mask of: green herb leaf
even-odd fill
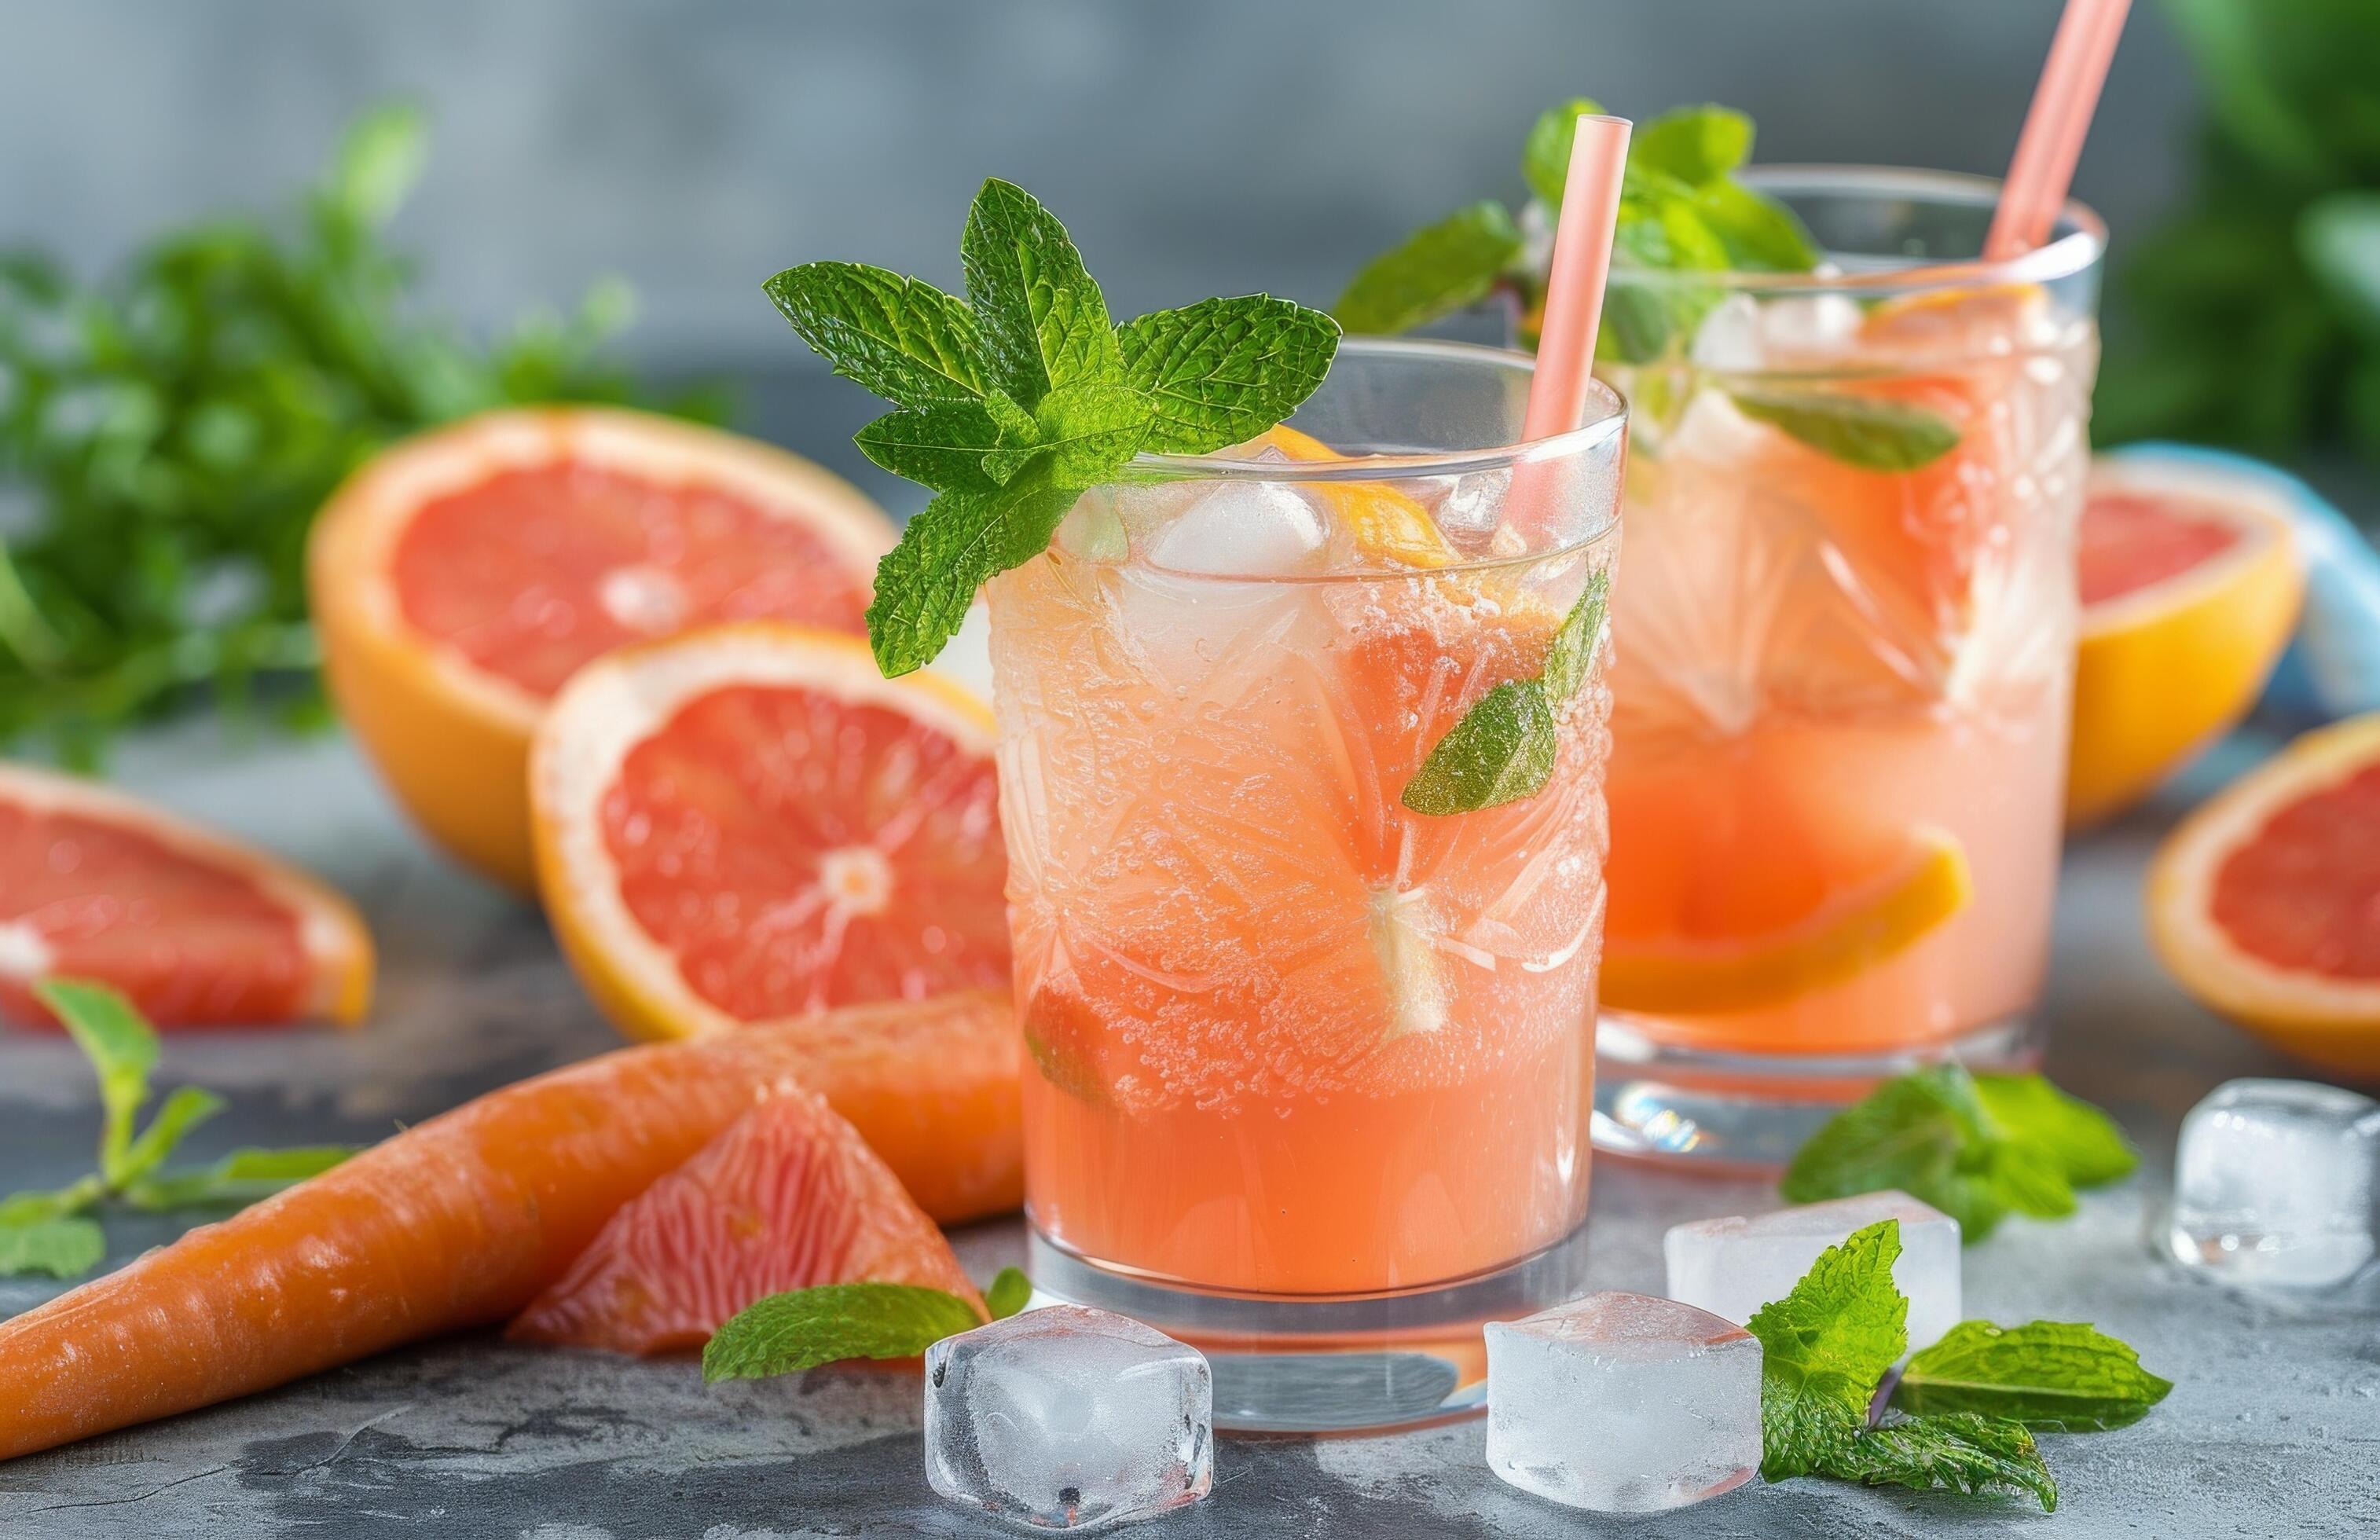
[[[100,1154],[101,1171],[111,1187],[120,1185],[133,1140],[133,1122],[149,1097],[149,1077],[157,1061],[160,1047],[154,1032],[124,995],[108,986],[68,979],[46,979],[33,985],[33,992],[54,1013],[95,1069],[104,1114]]]
[[[848,1359],[890,1359],[918,1355],[933,1342],[983,1324],[971,1304],[944,1291],[902,1284],[861,1282],[825,1285],[771,1295],[752,1304],[724,1323],[705,1347],[701,1364],[705,1381],[772,1376]]]
[[[1695,190],[1693,206],[1706,227],[1721,242],[1731,268],[1739,271],[1791,273],[1807,272],[1816,265],[1821,256],[1815,242],[1799,218],[1782,204],[1733,180],[1719,180]]]
[[[867,264],[820,261],[783,271],[763,283],[764,290],[803,340],[832,365],[834,371],[893,403],[919,411],[941,404],[980,400],[984,394],[986,343],[965,304],[928,284]]]
[[[1961,435],[1956,426],[1937,413],[1907,404],[1823,391],[1738,391],[1730,393],[1735,406],[1746,415],[1771,425],[1820,454],[1855,467],[1886,473],[1916,470],[1944,456],[1958,445]]]
[[[970,210],[961,242],[967,296],[980,328],[991,378],[1022,406],[1033,409],[1052,387],[1114,378],[1122,368],[1103,297],[1061,223],[1031,195],[1014,184],[992,177],[983,184]]]
[[[1099,482],[1134,456],[1148,436],[1155,417],[1151,401],[1131,386],[1106,381],[1089,381],[1056,386],[1044,396],[1035,413],[1039,437],[1037,452],[1047,454],[1050,480],[1060,487],[1080,490]]]
[[[1401,794],[1403,806],[1426,816],[1441,817],[1481,810],[1533,796],[1548,782],[1560,750],[1555,714],[1540,679],[1505,681],[1479,698],[1439,741]]]
[[[1723,178],[1748,161],[1754,139],[1754,124],[1746,115],[1714,103],[1675,108],[1636,129],[1632,138],[1630,164],[1660,172],[1695,188]]]
[[[2380,343],[2380,191],[2342,190],[2329,193],[2308,204],[2298,222],[2298,244],[2306,263],[2342,316],[2372,343]]]
[[[1021,1312],[1029,1302],[1032,1291],[1030,1280],[1021,1269],[1011,1267],[1001,1269],[984,1293],[989,1315],[992,1320],[1005,1319]]]
[[[128,1146],[118,1169],[107,1175],[111,1187],[120,1190],[158,1169],[191,1129],[222,1112],[227,1105],[224,1098],[203,1089],[184,1086],[170,1092],[149,1125]]]
[[[1976,1097],[1999,1137],[2038,1149],[2049,1157],[2069,1182],[2078,1187],[2095,1186],[2120,1180],[2135,1170],[2139,1158],[2115,1122],[2100,1109],[2065,1094],[2038,1073],[2009,1074],[1985,1073],[1972,1077]]]
[[[1828,1458],[1820,1473],[1877,1485],[1894,1485],[1920,1490],[1948,1489],[1973,1496],[1998,1494],[2033,1496],[2046,1511],[2055,1511],[2058,1501],[2057,1486],[2030,1434],[2021,1424],[1964,1413],[1890,1423],[1864,1434]]]
[[[1054,485],[1038,466],[993,491],[945,491],[909,521],[896,548],[880,562],[867,618],[871,644],[880,671],[889,677],[913,672],[934,660],[963,622],[978,587],[989,578],[1041,552],[1078,493]]]
[[[1144,448],[1156,453],[1203,454],[1253,438],[1283,419],[1320,384],[1335,355],[1341,331],[1330,317],[1284,300],[1257,295],[1205,300],[1184,308],[1153,312],[1118,328],[1117,340],[1125,381],[1148,397],[1155,417]]]
[[[1763,1305],[1746,1327],[1763,1343],[1763,1476],[1771,1480],[1824,1471],[1864,1430],[1876,1387],[1905,1349],[1907,1302],[1893,1282],[1891,1269],[1901,1250],[1898,1219],[1887,1219],[1861,1230],[1823,1253],[1785,1299]]]
[[[1333,307],[1339,324],[1354,333],[1394,334],[1431,322],[1482,299],[1523,250],[1524,239],[1503,206],[1490,200],[1473,204],[1409,236],[1403,243],[1374,259],[1357,273]]]
[[[2086,1325],[2039,1321],[2008,1329],[1981,1321],[1966,1321],[1910,1359],[1894,1391],[1893,1405],[1913,1414],[1975,1413],[2015,1422],[2037,1430],[2071,1433],[2119,1428],[2138,1420],[2170,1392],[2172,1383],[2142,1368],[2135,1349]]]
[[[322,1146],[275,1149],[244,1148],[233,1151],[206,1167],[164,1171],[135,1181],[123,1193],[124,1200],[135,1207],[154,1211],[251,1204],[335,1167],[358,1152],[352,1146]]]
[[[1584,684],[1603,634],[1608,609],[1609,572],[1598,569],[1591,576],[1549,645],[1542,676],[1547,696],[1556,705],[1571,701]]]
[[[400,102],[370,109],[346,128],[335,152],[328,193],[342,213],[360,226],[376,228],[385,224],[411,194],[426,164],[428,143],[427,125],[419,108]]]
[[[94,1268],[104,1255],[105,1239],[99,1224],[83,1217],[61,1217],[18,1222],[0,1221],[0,1277],[42,1273],[59,1279],[76,1278]]]
[[[942,403],[917,411],[897,411],[876,418],[855,434],[855,443],[874,463],[885,470],[940,491],[965,490],[990,491],[1001,482],[986,471],[985,456],[1001,444],[1002,433],[980,402]]]
[[[1568,168],[1574,145],[1577,119],[1583,115],[1600,115],[1604,109],[1593,101],[1580,96],[1542,113],[1533,124],[1524,141],[1522,162],[1523,176],[1533,193],[1550,211],[1558,211],[1565,195]]]

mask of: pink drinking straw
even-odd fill
[[[1552,255],[1535,373],[1526,406],[1523,436],[1524,443],[1572,431],[1581,426],[1585,418],[1632,124],[1625,118],[1585,115],[1578,119]]]
[[[2129,0],[2068,0],[2025,120],[1985,246],[1985,256],[1997,261],[2036,249],[2047,239],[2064,202],[2129,7]]]

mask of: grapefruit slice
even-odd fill
[[[2151,940],[2165,966],[2201,1001],[2305,1059],[2355,1077],[2380,1078],[2380,712],[2311,732],[2198,809],[2168,836],[2148,875],[2147,909]]]
[[[1319,482],[1310,485],[1353,546],[1354,553],[1366,564],[1393,568],[1434,568],[1451,565],[1457,557],[1420,503],[1386,482]],[[1281,424],[1251,441],[1251,447],[1271,447],[1292,461],[1323,462],[1351,459],[1309,435]]]
[[[372,987],[373,955],[370,936],[348,901],[317,881],[257,852],[129,797],[72,778],[0,764],[0,1016],[29,1024],[54,1025],[29,986],[48,976],[85,978],[114,985],[160,1027],[266,1025],[312,1019],[352,1025],[364,1014]]]
[[[1843,982],[1904,950],[1965,908],[1973,896],[1968,864],[1957,840],[1942,831],[1920,830],[1912,833],[1907,849],[1876,875],[1834,895],[1814,911],[1789,925],[1732,938],[1608,938],[1599,981],[1600,1002],[1612,1009],[1658,1014],[1692,1014],[1761,1009]]]
[[[308,581],[330,689],[344,717],[401,803],[441,844],[476,868],[526,891],[534,877],[523,780],[528,740],[548,699],[578,667],[613,648],[727,620],[771,618],[859,633],[876,561],[895,540],[891,524],[861,493],[817,466],[749,439],[619,408],[499,410],[407,442],[369,461],[327,503],[310,536]]]
[[[2067,813],[2070,827],[2091,824],[2124,809],[2245,713],[2258,696],[2295,627],[2304,580],[2291,532],[2287,493],[2249,467],[2232,467],[2198,454],[2134,449],[2096,460],[2082,520],[2078,566],[2082,605]]]
[[[797,1090],[773,1097],[745,1114],[693,1158],[616,1212],[566,1273],[511,1324],[508,1337],[644,1355],[700,1347],[730,1317],[769,1294],[822,1284],[868,1281],[905,1284],[951,1291],[982,1311],[982,1302],[939,1231],[854,1129],[815,1095]]]

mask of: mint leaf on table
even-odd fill
[[[221,1097],[200,1088],[184,1086],[171,1091],[146,1129],[130,1144],[118,1169],[107,1174],[110,1186],[118,1192],[157,1170],[189,1131],[223,1111],[228,1104]]]
[[[1394,334],[1426,325],[1479,301],[1491,292],[1524,249],[1524,237],[1502,204],[1483,200],[1418,231],[1359,269],[1332,309],[1340,323],[1352,333]]]
[[[1482,810],[1534,796],[1548,783],[1559,755],[1558,713],[1583,685],[1606,625],[1609,583],[1608,573],[1595,573],[1555,634],[1537,676],[1503,682],[1484,695],[1440,737],[1400,796],[1404,807],[1426,816],[1443,817]]]
[[[321,1146],[274,1149],[245,1148],[235,1150],[204,1167],[163,1171],[134,1181],[121,1194],[126,1203],[139,1209],[162,1210],[252,1204],[342,1163],[358,1152],[353,1146]]]
[[[824,1285],[771,1295],[749,1305],[722,1325],[703,1350],[702,1369],[706,1382],[778,1376],[847,1359],[888,1359],[916,1356],[935,1341],[984,1324],[972,1304],[944,1291],[904,1284],[858,1282]]]
[[[2135,1349],[2086,1325],[2043,1321],[2009,1328],[1971,1319],[1912,1357],[1894,1389],[1893,1404],[1903,1412],[1931,1417],[1945,1413],[1974,1413],[2023,1425],[2036,1430],[2070,1433],[2119,1428],[2138,1420],[2170,1391],[2172,1383],[2142,1368]]]
[[[1819,1473],[1876,1485],[1894,1485],[1920,1490],[1949,1489],[1971,1496],[2024,1494],[2035,1498],[2045,1511],[2056,1510],[2058,1490],[2029,1431],[2020,1423],[1963,1413],[1889,1423],[1862,1434],[1828,1456]]]
[[[1040,553],[1081,492],[1118,475],[1142,449],[1198,455],[1246,440],[1286,418],[1320,382],[1335,352],[1340,329],[1328,316],[1260,295],[1213,300],[1112,326],[1102,294],[1059,220],[1021,188],[991,178],[974,199],[961,241],[967,296],[965,302],[921,282],[860,264],[816,261],[780,272],[763,286],[797,333],[841,372],[903,407],[863,428],[856,442],[875,463],[938,491],[879,565],[868,621],[872,651],[888,677],[922,668],[948,643],[984,581]]]
[[[134,1122],[150,1096],[149,1079],[160,1053],[155,1034],[122,993],[105,986],[67,979],[46,979],[33,985],[33,993],[55,1016],[92,1066],[98,1080],[103,1117],[100,1150],[101,1171],[112,1186],[119,1180],[134,1139]]]
[[[985,1291],[987,1308],[991,1320],[1002,1320],[1020,1313],[1029,1302],[1032,1291],[1030,1280],[1020,1268],[1011,1267],[1001,1269]]]
[[[2137,1158],[2106,1114],[2058,1090],[2038,1075],[1973,1074],[1955,1064],[1942,1064],[1887,1082],[1823,1125],[1797,1152],[1779,1183],[1782,1195],[1802,1204],[1897,1188],[1958,1219],[1968,1244],[1984,1239],[2010,1211],[2050,1219],[2074,1211],[2074,1188],[2098,1185],[2130,1173]]]
[[[42,1273],[61,1279],[78,1277],[96,1267],[105,1254],[104,1234],[98,1223],[84,1217],[67,1216],[15,1222],[0,1218],[0,1277]]]
[[[1767,423],[1815,451],[1846,464],[1877,472],[1899,473],[1923,468],[1956,448],[1961,437],[1957,427],[1940,414],[1903,403],[1854,396],[1830,391],[1738,390],[1728,393],[1736,406],[1747,416]]]
[[[1746,1327],[1763,1343],[1763,1477],[1772,1481],[1801,1474],[1822,1473],[1862,1434],[1877,1385],[1906,1348],[1907,1301],[1894,1283],[1891,1269],[1900,1252],[1898,1219],[1888,1219],[1855,1231],[1840,1245],[1826,1250],[1785,1299],[1763,1305]]]

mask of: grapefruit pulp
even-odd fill
[[[0,765],[0,1017],[41,1025],[52,1021],[29,987],[44,976],[79,977],[114,985],[160,1027],[263,1025],[305,1020],[358,1022],[369,1002],[373,967],[370,939],[349,903],[316,880],[254,851],[124,795],[79,780],[13,765]]]
[[[861,493],[819,467],[751,440],[647,414],[611,408],[560,407],[495,411],[403,443],[370,461],[326,503],[310,537],[308,582],[331,691],[345,719],[399,800],[440,843],[474,867],[526,891],[534,877],[523,779],[529,738],[548,699],[578,667],[613,648],[722,621],[766,617],[859,633],[876,560],[894,543],[892,525]]]

